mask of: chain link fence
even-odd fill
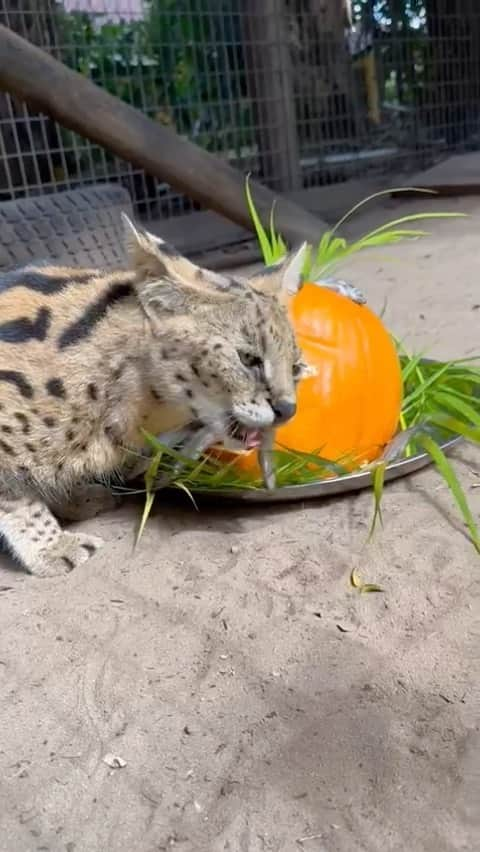
[[[299,190],[341,182],[371,174],[397,175],[428,166],[449,152],[477,149],[480,142],[480,3],[476,0],[353,0],[143,0],[0,0],[0,22],[148,115],[280,191]],[[167,218],[194,210],[193,203],[166,185],[0,92],[0,201],[103,181],[119,181],[130,191],[137,215],[145,219]]]

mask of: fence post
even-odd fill
[[[258,145],[263,179],[266,183],[281,191],[301,190],[302,185],[292,69],[287,30],[285,0],[244,0],[243,27],[248,88],[253,107],[256,140]]]

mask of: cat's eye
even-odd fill
[[[293,377],[295,381],[299,381],[305,374],[307,369],[306,365],[302,362],[297,362],[293,367]]]
[[[249,369],[263,370],[263,363],[261,358],[257,355],[251,352],[239,350],[238,353],[239,358],[242,364]]]

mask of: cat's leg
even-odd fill
[[[103,544],[100,538],[83,533],[72,533],[62,530],[58,522],[46,504],[40,498],[24,496],[16,498],[0,494],[0,534],[11,553],[20,564],[30,573],[42,577],[68,573],[91,557]]]

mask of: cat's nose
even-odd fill
[[[275,417],[275,424],[283,423],[291,419],[296,414],[296,403],[288,399],[280,399],[273,406],[272,405]]]

